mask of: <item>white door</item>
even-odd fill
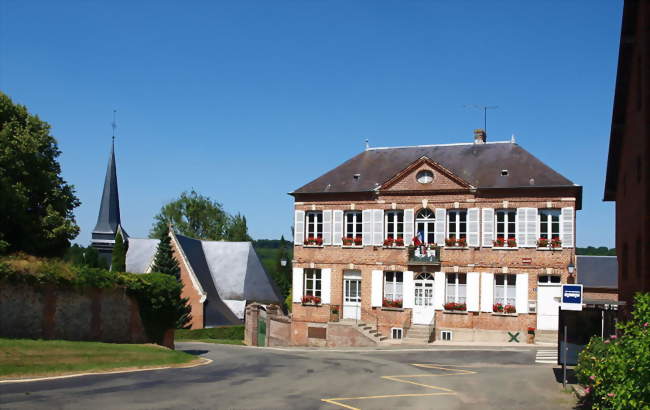
[[[431,325],[433,324],[435,314],[435,310],[433,302],[434,282],[434,277],[428,273],[421,273],[414,279],[414,297],[413,318],[412,320],[414,324]]]
[[[346,271],[344,274],[344,289],[343,293],[344,297],[343,310],[343,318],[356,319],[360,319],[361,301],[361,273],[357,271]]]
[[[558,330],[559,316],[559,302],[554,299],[561,297],[561,285],[538,285],[537,290],[538,299],[537,300],[537,328],[540,330]]]

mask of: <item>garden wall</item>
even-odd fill
[[[27,285],[14,285],[0,282],[0,337],[54,339],[127,343],[149,343],[142,323],[137,302],[122,289],[85,289],[81,291],[49,285],[38,287]],[[166,338],[164,345],[173,348],[173,339]]]

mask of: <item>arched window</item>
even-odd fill
[[[415,278],[415,280],[434,280],[434,277],[429,273],[419,273]]]
[[[416,234],[423,242],[431,244],[435,242],[434,238],[434,234],[435,216],[433,211],[425,208],[419,211],[416,216]]]

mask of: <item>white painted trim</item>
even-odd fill
[[[383,299],[383,270],[373,270],[371,276],[371,307],[381,307]]]
[[[199,303],[204,303],[207,298],[207,293],[203,289],[195,273],[192,268],[190,263],[178,241],[174,232],[172,228],[169,231],[170,236],[178,251],[181,256],[181,258],[188,270],[191,281],[194,288],[201,296]]]

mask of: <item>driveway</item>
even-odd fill
[[[379,350],[371,349],[350,349],[342,351],[299,349],[267,349],[200,343],[178,343],[177,348],[212,359],[212,364],[186,369],[175,369],[108,375],[98,375],[25,383],[0,384],[0,408],[5,409],[304,409],[384,409],[388,408],[485,409],[570,409],[574,402],[571,395],[562,392],[555,378],[552,365],[535,364],[536,349],[472,348],[443,348]]]

